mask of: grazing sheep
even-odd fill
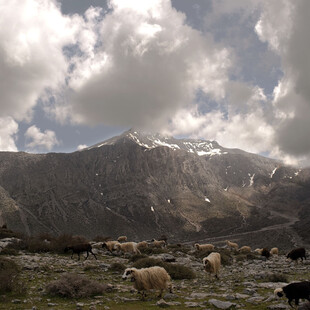
[[[90,252],[93,256],[94,256],[96,260],[98,260],[97,259],[96,255],[92,252],[92,248],[90,244],[88,243],[82,243],[84,244],[80,244],[68,246],[64,249],[65,254],[67,251],[72,250],[71,260],[73,257],[74,253],[77,253],[78,255],[78,260],[80,260],[80,253],[85,252],[87,252],[87,257],[86,255],[85,261],[88,257]]]
[[[263,248],[261,254],[262,256],[266,257],[267,260],[270,256],[270,252],[267,248]]]
[[[271,249],[270,252],[271,255],[278,255],[279,253],[279,251],[277,247],[275,247]]]
[[[282,288],[278,288],[274,290],[274,292],[277,296],[282,297],[285,293],[285,295],[288,299],[288,302],[291,307],[293,307],[291,303],[293,299],[294,300],[295,300],[296,307],[299,303],[299,299],[306,299],[310,302],[310,282],[308,281],[302,281],[304,282],[299,282],[291,283],[287,285]]]
[[[197,243],[193,246],[195,246],[197,251],[213,251],[214,249],[214,245],[212,244],[200,244]]]
[[[138,248],[136,242],[128,242],[124,243],[119,243],[115,245],[115,249],[118,251],[123,251],[124,253],[128,253],[141,254],[141,253]]]
[[[251,251],[251,247],[247,246],[242,246],[239,250],[240,253],[250,253]]]
[[[170,276],[164,268],[157,266],[152,267],[139,269],[133,268],[127,268],[124,273],[122,277],[123,280],[130,278],[133,283],[134,281],[134,288],[138,290],[138,292],[142,292],[142,298],[146,297],[145,296],[145,291],[153,289],[161,291],[159,297],[161,297],[163,291],[169,289],[170,293],[172,293],[171,279]]]
[[[120,243],[117,241],[106,241],[108,242],[104,242],[102,245],[102,248],[105,248],[112,253],[115,248],[116,245]]]
[[[258,248],[253,251],[257,253],[260,255],[262,254],[263,248]]]
[[[164,240],[160,240],[152,239],[152,246],[156,248],[160,248],[164,247],[165,249],[166,245],[166,241]]]
[[[137,243],[137,248],[139,249],[143,249],[148,247],[148,245],[147,241],[142,241]]]
[[[119,237],[118,237],[117,241],[120,242],[126,242],[127,240],[127,236],[121,236]]]
[[[302,262],[304,257],[306,260],[306,253],[305,248],[297,248],[292,250],[287,254],[287,258],[291,258],[289,259],[294,260],[297,262],[298,258],[301,258]]]
[[[228,240],[226,240],[226,242],[227,246],[231,249],[238,250],[239,247],[237,243],[231,242]]]
[[[205,271],[210,273],[210,275],[215,273],[215,277],[218,278],[218,274],[220,269],[221,263],[221,258],[220,254],[216,252],[211,252],[207,257],[203,258],[203,263]]]

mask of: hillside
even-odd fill
[[[36,154],[0,152],[0,217],[10,228],[30,234],[46,232],[54,234],[69,233],[93,237],[98,235],[116,237],[122,234],[128,235],[130,239],[150,239],[165,234],[173,241],[186,241],[259,230],[266,227],[284,223],[285,239],[292,233],[292,225],[297,224],[298,237],[308,237],[299,232],[303,224],[298,225],[299,211],[306,212],[309,199],[309,171],[283,166],[280,162],[240,150],[224,148],[214,141],[179,139],[157,135],[146,135],[132,130],[82,151],[66,154],[58,153]],[[295,238],[295,244],[303,241]],[[293,216],[296,220],[290,221]]]

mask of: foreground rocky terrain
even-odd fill
[[[16,263],[20,270],[15,288],[10,292],[0,293],[0,309],[94,309],[158,309],[164,307],[175,309],[289,309],[286,299],[276,298],[273,293],[274,289],[293,281],[310,280],[310,261],[296,264],[288,262],[282,253],[267,260],[253,252],[247,255],[229,251],[224,244],[215,249],[222,254],[222,267],[219,280],[206,274],[202,268],[202,257],[208,253],[197,253],[191,245],[170,245],[166,249],[148,249],[145,255],[147,259],[155,258],[161,261],[169,261],[173,264],[185,266],[194,272],[195,277],[191,279],[186,279],[186,274],[182,274],[183,279],[173,280],[173,294],[165,293],[161,299],[157,297],[157,292],[150,292],[144,302],[133,288],[132,283],[121,281],[121,276],[125,267],[129,267],[134,264],[132,255],[112,254],[99,248],[94,250],[97,256],[97,261],[92,255],[85,261],[83,256],[79,262],[76,255],[71,259],[70,254],[40,253],[33,253],[23,250],[3,250],[0,256],[0,260],[7,259]],[[50,293],[47,288],[50,283],[61,279],[68,274],[85,277],[96,281],[104,286],[104,292],[87,298],[58,297]],[[64,281],[62,290],[66,293],[66,285]],[[308,309],[305,305],[298,309]]]

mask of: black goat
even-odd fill
[[[287,254],[287,258],[291,258],[289,259],[297,261],[299,257],[300,258],[301,258],[302,262],[304,257],[306,260],[306,253],[305,248],[297,248],[292,250]]]
[[[84,244],[79,244],[68,246],[64,249],[65,254],[67,251],[72,250],[71,260],[73,257],[74,253],[77,253],[78,255],[78,260],[80,260],[80,253],[85,252],[87,252],[87,257],[86,255],[85,261],[88,257],[90,252],[93,256],[94,254],[95,259],[97,260],[97,259],[96,255],[92,252],[92,248],[90,244],[88,243],[82,243]]]
[[[288,284],[289,285],[282,287],[284,288],[279,288],[275,289],[274,293],[278,296],[281,297],[285,294],[285,295],[288,299],[288,302],[291,307],[293,307],[291,303],[293,299],[294,301],[295,299],[295,305],[299,305],[299,299],[306,299],[310,302],[310,282],[308,281],[302,281],[304,282],[299,282]]]
[[[262,251],[261,255],[265,257],[266,257],[267,260],[270,256],[270,252],[267,248],[263,248]]]

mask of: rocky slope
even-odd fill
[[[144,302],[134,289],[132,283],[121,281],[122,270],[116,270],[114,266],[131,267],[133,263],[130,256],[112,255],[99,249],[97,251],[98,261],[91,257],[87,260],[77,261],[77,257],[70,259],[70,255],[60,255],[49,253],[39,254],[22,251],[13,256],[7,255],[0,255],[14,261],[21,269],[19,276],[19,282],[24,291],[9,293],[0,296],[1,309],[88,309],[92,310],[101,309],[157,309],[162,308],[181,309],[233,309],[262,310],[291,309],[285,298],[280,299],[274,296],[273,292],[275,288],[283,286],[293,281],[301,281],[309,279],[310,271],[310,266],[308,262],[296,264],[291,264],[286,260],[284,255],[275,256],[266,261],[262,257],[253,254],[248,257],[235,253],[230,253],[230,259],[226,261],[221,268],[219,281],[203,272],[201,257],[199,259],[192,247],[181,246],[178,250],[172,245],[161,252],[150,253],[151,257],[162,261],[174,259],[176,264],[187,266],[194,271],[196,279],[188,279],[172,280],[173,286],[173,294],[164,293],[161,301],[154,292],[149,294]],[[61,279],[67,273],[84,276],[88,279],[93,279],[111,288],[103,294],[87,298],[61,298],[49,295],[46,289],[50,282]],[[308,309],[304,301],[300,301],[300,310]],[[224,248],[219,247],[216,251],[228,251]],[[64,285],[63,294],[67,289]]]
[[[146,135],[131,130],[121,135],[81,151],[68,154],[55,153],[43,154],[12,153],[0,152],[0,221],[7,223],[10,228],[32,234],[47,232],[54,234],[68,233],[85,235],[91,237],[98,235],[115,237],[125,234],[131,239],[150,239],[165,234],[172,240],[179,241],[191,240],[250,231],[258,231],[264,227],[286,223],[285,228],[292,230],[292,225],[296,223],[299,236],[307,238],[307,234],[301,234],[307,222],[297,223],[299,219],[299,212],[308,213],[310,179],[309,171],[283,166],[280,162],[236,149],[225,149],[213,141],[178,139],[156,135]],[[296,218],[295,222],[290,221],[291,216]]]

